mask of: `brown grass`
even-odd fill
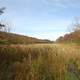
[[[80,80],[79,76],[80,74],[80,46],[59,44],[36,44],[32,45],[4,45],[0,46],[0,80],[73,80],[72,77],[75,77],[77,78],[76,80]],[[72,75],[74,70],[77,75],[73,76]],[[71,72],[71,67],[72,65],[74,69],[73,68]],[[74,78],[74,80],[76,79]]]

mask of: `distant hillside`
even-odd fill
[[[56,42],[67,43],[65,42],[69,43],[67,42],[72,43],[79,43],[80,45],[80,31],[74,31],[76,32],[72,32],[68,34],[65,34],[62,38],[62,36],[57,39]]]
[[[21,35],[17,34],[10,33],[0,32],[0,44],[26,44],[39,43],[51,43],[51,41],[49,40],[44,40],[31,37]]]

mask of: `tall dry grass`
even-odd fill
[[[71,45],[72,46],[68,45],[55,44],[50,45],[52,44],[44,44],[42,45],[38,44],[36,45],[4,45],[0,46],[0,80],[80,80],[80,76],[79,78],[80,72],[80,48],[79,46]]]

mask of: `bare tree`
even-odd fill
[[[80,17],[76,17],[75,19],[69,28],[70,32],[80,31]]]
[[[80,31],[80,17],[77,17],[75,20],[75,22],[73,26],[73,30],[76,31]]]
[[[0,15],[2,15],[4,13],[5,7],[1,7],[3,8],[0,8]]]
[[[0,31],[3,31],[3,28],[6,26],[0,22]],[[4,9],[6,8],[2,7],[4,8],[0,8],[0,14],[1,16],[4,12]]]
[[[10,28],[9,24],[5,23],[0,21],[0,32],[10,32]],[[4,13],[5,7],[1,7],[3,8],[0,8],[0,15],[2,15]]]

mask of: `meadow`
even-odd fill
[[[78,44],[78,46],[74,44],[73,45],[63,44],[34,44],[30,45],[0,45],[0,80],[80,80],[80,47]]]

